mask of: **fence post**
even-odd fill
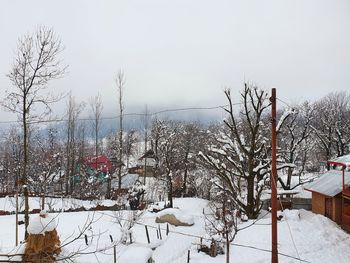
[[[114,258],[113,262],[116,263],[116,244],[114,244],[113,247],[113,258]],[[109,236],[112,244],[114,242],[113,239],[112,235],[109,235]]]
[[[145,224],[145,228],[147,239],[149,245],[150,243],[150,239],[148,229],[146,225]]]
[[[160,226],[158,223],[159,235],[161,240],[162,240],[162,236]]]
[[[187,259],[187,263],[190,263],[190,250],[188,250]]]

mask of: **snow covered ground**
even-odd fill
[[[203,253],[197,253],[198,238],[206,235],[204,218],[202,212],[207,205],[207,200],[192,198],[175,199],[174,205],[182,210],[184,214],[193,216],[194,225],[189,227],[178,227],[170,226],[170,234],[166,236],[166,224],[159,224],[162,231],[162,241],[157,238],[155,218],[157,214],[149,212],[143,213],[138,222],[132,229],[134,244],[126,246],[118,243],[116,247],[117,257],[117,262],[130,262],[133,255],[132,263],[146,262],[146,258],[151,254],[156,263],[179,263],[187,262],[187,251],[191,250],[190,263],[200,263],[205,262],[214,263],[225,262],[225,256],[222,255],[212,258]],[[304,210],[286,210],[283,219],[278,223],[279,239],[279,252],[292,257],[279,255],[280,262],[303,262],[290,257],[299,258],[308,262],[322,263],[337,262],[348,262],[350,258],[350,235],[341,230],[335,223],[324,217]],[[74,255],[74,262],[113,262],[113,245],[121,238],[121,229],[117,219],[123,216],[126,220],[129,212],[98,211],[94,212],[80,212],[53,214],[56,218],[57,228],[62,244],[64,244],[62,257]],[[270,249],[270,214],[268,214],[253,225],[239,232],[231,248],[231,262],[250,262],[254,263],[270,262],[270,252],[266,251]],[[15,218],[13,214],[9,216],[0,216],[0,254],[14,253],[15,238],[14,234],[15,226]],[[86,245],[84,235],[79,237],[80,229],[86,229],[88,245]],[[151,244],[148,244],[144,225],[148,225]],[[239,225],[239,228],[243,228],[253,223],[252,220]],[[23,225],[20,225],[20,238],[23,238]],[[86,226],[86,222],[92,221],[92,225]],[[112,236],[114,243],[111,243],[110,235]],[[75,238],[78,238],[74,242],[68,243]],[[90,254],[88,252],[103,251]],[[152,252],[151,247],[156,247]]]

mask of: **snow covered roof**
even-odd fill
[[[343,166],[350,167],[350,154],[348,155],[344,155],[333,159],[328,161],[328,164],[334,165],[338,165]]]
[[[312,192],[316,192],[330,197],[333,197],[338,194],[342,191],[342,171],[336,170],[330,170],[320,176],[319,178],[303,187],[305,188],[304,189]],[[345,183],[346,185],[350,183],[350,172],[345,172]]]

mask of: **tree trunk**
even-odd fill
[[[248,187],[247,196],[247,210],[246,208],[247,215],[249,219],[254,219],[256,218],[256,214],[254,202],[255,201],[254,198],[254,178],[248,178],[247,183]]]
[[[230,261],[230,245],[229,234],[227,230],[226,233],[226,263],[229,263]]]
[[[182,192],[182,196],[186,195],[187,185],[188,169],[187,165],[188,161],[188,152],[186,152],[184,163],[185,163],[185,167],[183,181]]]
[[[167,175],[168,183],[168,195],[169,207],[172,208],[173,208],[173,193],[172,178],[170,175],[170,174]]]
[[[24,107],[23,114],[23,133],[24,131],[23,138],[23,147],[24,153],[23,168],[23,172],[21,180],[21,184],[23,188],[23,192],[25,201],[25,213],[24,217],[25,225],[25,241],[28,237],[28,233],[27,229],[29,224],[29,194],[27,182],[27,175],[28,155],[28,137],[27,116],[27,112],[26,105],[24,102],[23,109]]]

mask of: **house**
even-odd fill
[[[153,150],[147,150],[146,153],[139,158],[136,166],[129,168],[129,173],[135,174],[135,173],[141,176],[150,177],[156,176],[155,175],[158,162],[158,159],[155,154]]]
[[[346,155],[329,161],[327,163],[332,169],[324,173],[316,180],[305,186],[304,189],[312,192],[312,212],[323,215],[329,218],[343,227],[346,231],[350,231],[350,187],[349,189],[350,181],[350,172],[348,171],[350,167],[350,155]]]
[[[81,158],[77,165],[77,174],[78,174],[77,178],[75,178],[76,181],[80,181],[80,179],[79,175],[83,172],[88,176],[90,177],[94,176],[99,178],[100,180],[104,180],[108,174],[113,174],[116,168],[117,168],[123,165],[123,164],[114,163],[112,159],[111,161],[106,155],[100,155],[98,156],[88,156]]]

